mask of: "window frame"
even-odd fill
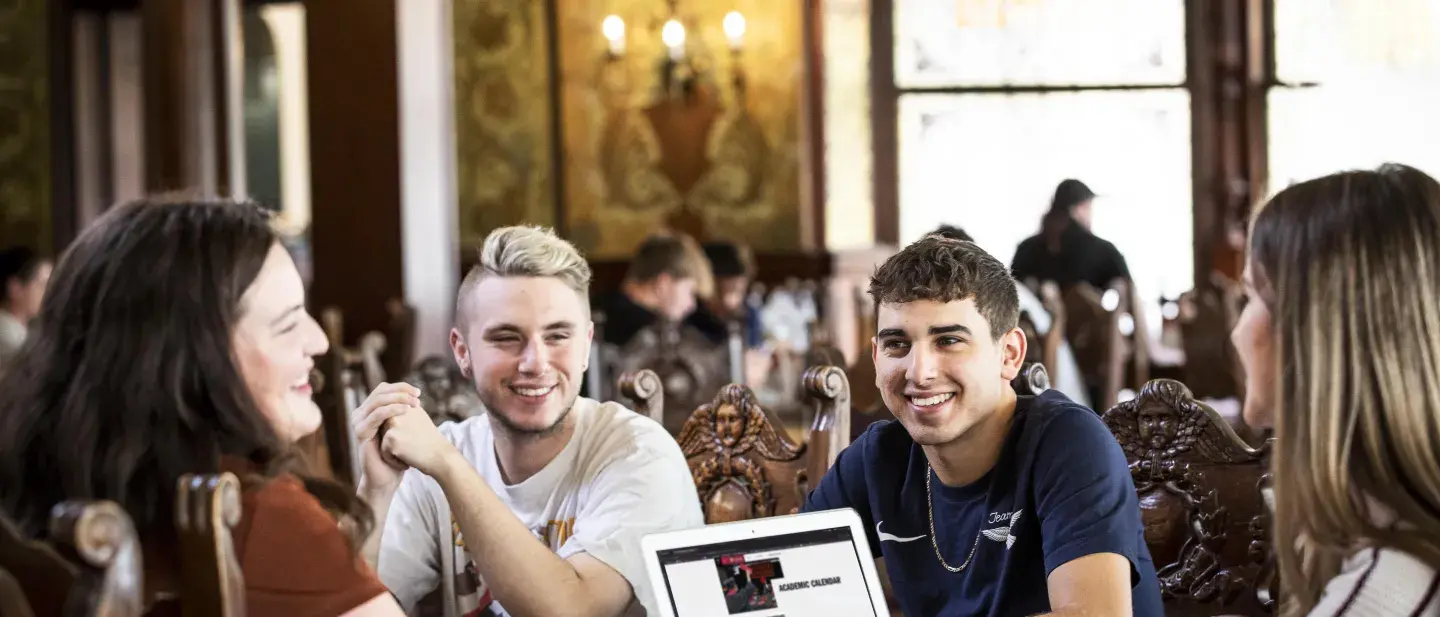
[[[898,117],[900,97],[910,93],[985,94],[1186,89],[1190,96],[1194,266],[1196,286],[1208,285],[1213,270],[1238,280],[1243,269],[1244,239],[1252,206],[1265,195],[1268,167],[1266,98],[1270,87],[1306,87],[1314,84],[1282,84],[1276,79],[1274,45],[1274,0],[1184,0],[1186,75],[1180,84],[1014,85],[935,87],[902,87],[896,80],[894,45],[896,39],[895,0],[870,0],[872,132],[874,143],[874,189],[875,242],[898,246],[900,238],[900,198]]]

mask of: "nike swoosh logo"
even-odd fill
[[[876,527],[877,535],[881,541],[890,541],[902,543],[916,541],[925,538],[923,534],[919,536],[904,538],[899,537],[883,532],[880,528],[884,520],[877,522]]]

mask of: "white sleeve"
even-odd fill
[[[420,599],[437,587],[441,581],[441,561],[438,522],[439,512],[427,483],[434,482],[414,468],[406,472],[392,500],[383,531],[378,561],[377,573],[381,581],[396,597],[407,614]]]
[[[1346,559],[1339,574],[1327,582],[1319,601],[1309,614],[1309,617],[1331,617],[1343,615],[1359,617],[1395,617],[1440,615],[1440,602],[1435,598],[1436,588],[1440,587],[1435,570],[1410,554],[1391,549],[1365,549]]]
[[[698,527],[704,524],[699,502],[688,465],[674,440],[665,435],[669,443],[642,442],[627,455],[607,465],[583,491],[588,497],[577,514],[573,535],[557,553],[562,559],[581,552],[589,554],[613,568],[628,580],[637,599],[650,615],[659,614],[640,548],[640,539],[649,533]]]

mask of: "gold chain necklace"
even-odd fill
[[[934,474],[933,470],[927,463],[927,479],[926,483],[927,493],[927,509],[929,517],[930,535],[931,541],[936,557],[944,568],[953,573],[959,573],[968,567],[972,560],[983,532],[978,532],[975,540],[965,562],[959,567],[950,566],[943,557],[936,540],[933,511],[933,497],[931,489],[931,479]]]

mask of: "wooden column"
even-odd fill
[[[825,14],[820,0],[804,0],[802,4],[804,29],[802,47],[805,80],[802,89],[802,138],[801,175],[802,181],[800,205],[801,249],[808,251],[824,251],[826,218],[825,138],[824,23]]]
[[[1252,207],[1265,196],[1268,168],[1266,106],[1266,92],[1274,80],[1273,39],[1273,3],[1269,0],[1189,0],[1187,4],[1188,76],[1192,99],[1192,125],[1194,266],[1197,286],[1208,286],[1211,272],[1218,271],[1238,281],[1243,269],[1245,248],[1243,239]]]
[[[396,0],[310,0],[306,1],[311,153],[312,221],[310,233],[314,276],[310,294],[313,307],[340,307],[345,317],[345,339],[353,340],[366,331],[382,329],[387,322],[385,301],[403,297],[402,195],[398,76],[397,11]]]
[[[210,195],[243,194],[245,187],[241,106],[241,44],[238,0],[145,0],[141,2],[145,96],[145,173],[148,192],[181,190]]]
[[[898,169],[898,96],[895,80],[894,53],[894,0],[871,0],[870,64],[871,86],[872,139],[874,144],[873,174],[875,243],[894,246],[899,243],[900,199]]]

